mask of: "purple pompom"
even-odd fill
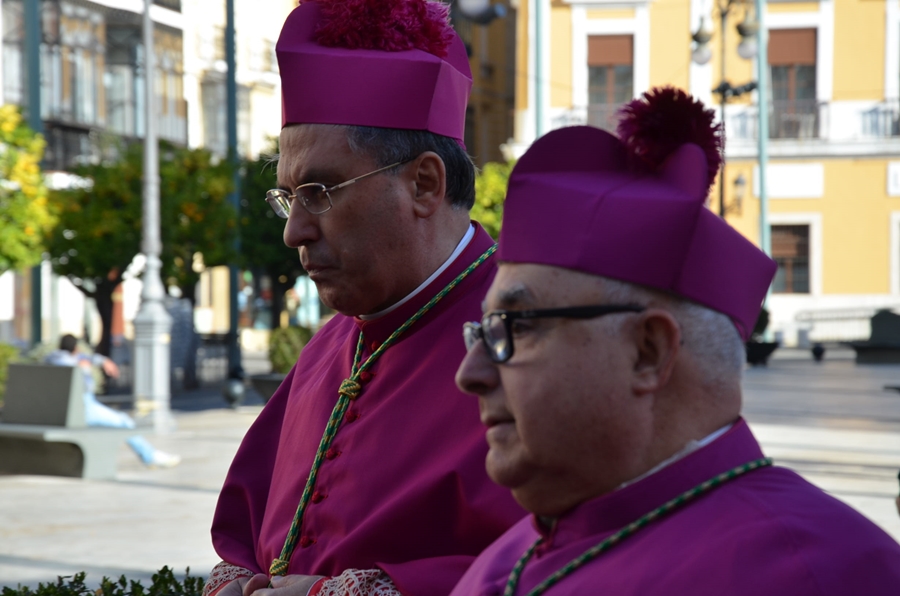
[[[418,49],[442,58],[446,56],[448,48],[453,39],[454,33],[449,23],[448,6],[440,2],[425,0],[316,0],[321,7],[321,18],[316,30],[316,41],[323,46],[353,49],[369,49],[393,52]]]
[[[708,184],[712,185],[723,161],[724,138],[721,124],[715,124],[715,110],[705,108],[703,103],[679,89],[669,86],[650,90],[621,108],[619,112],[620,120],[617,129],[618,136],[624,142],[631,152],[653,168],[657,168],[672,152],[685,143],[693,143],[702,148],[706,156],[708,165]]]

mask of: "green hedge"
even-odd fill
[[[287,374],[296,362],[303,348],[313,335],[312,331],[305,327],[292,326],[272,329],[269,340],[269,356],[272,367],[272,371],[276,373]]]
[[[8,363],[16,361],[19,357],[19,350],[14,346],[0,342],[0,406],[2,406],[5,392],[8,372]]]
[[[36,589],[21,586],[16,588],[4,587],[0,595],[5,596],[201,596],[205,580],[200,577],[191,577],[187,568],[184,580],[180,582],[168,567],[164,567],[153,575],[151,585],[146,589],[139,581],[127,580],[124,575],[117,580],[111,580],[105,577],[101,581],[99,589],[89,589],[84,582],[86,574],[81,572],[71,576],[59,577],[56,583],[40,583]]]

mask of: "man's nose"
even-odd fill
[[[283,235],[284,244],[289,247],[293,248],[297,248],[314,241],[319,238],[318,215],[312,215],[300,206],[295,204],[290,211],[289,216],[285,224]]]
[[[455,379],[457,385],[461,391],[474,395],[483,395],[500,385],[498,366],[489,357],[483,342],[479,339],[467,352],[458,369]]]

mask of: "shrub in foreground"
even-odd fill
[[[84,582],[86,574],[81,572],[71,576],[58,577],[56,583],[40,583],[36,589],[21,586],[17,588],[3,587],[0,596],[201,596],[205,579],[198,577],[191,577],[188,568],[183,581],[178,581],[173,572],[166,566],[153,575],[151,585],[145,588],[139,581],[129,580],[123,575],[117,580],[110,580],[107,576],[103,578],[98,589],[88,588]]]

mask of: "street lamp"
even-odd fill
[[[742,208],[743,200],[746,194],[747,186],[747,181],[742,172],[733,180],[733,201],[724,207],[723,213],[726,215],[729,213],[733,212],[739,215],[742,213]]]
[[[465,18],[475,23],[484,25],[488,24],[496,18],[501,18],[505,16],[507,12],[506,7],[502,4],[491,4],[491,0],[457,0],[457,5],[460,11]]]
[[[739,97],[756,89],[758,84],[753,81],[734,87],[726,78],[725,67],[725,36],[727,29],[727,21],[731,10],[744,9],[744,19],[735,27],[742,40],[738,47],[738,55],[744,59],[752,59],[758,52],[756,40],[759,25],[755,18],[752,7],[745,6],[745,0],[719,0],[717,7],[720,19],[720,83],[712,91],[718,96],[720,105],[720,118],[723,137],[725,133],[725,106],[729,99]],[[707,25],[705,17],[701,17],[700,25],[692,35],[695,46],[692,52],[692,60],[699,65],[707,64],[711,58],[709,43],[712,37],[712,32]],[[719,215],[724,219],[726,212],[724,200],[724,189],[725,161],[723,160],[720,173],[719,196]]]
[[[144,83],[146,117],[144,145],[142,251],[146,257],[140,308],[134,320],[135,334],[134,386],[135,404],[138,409],[152,409],[154,414],[154,428],[159,434],[171,430],[172,424],[170,405],[170,334],[173,320],[164,307],[165,290],[160,275],[161,264],[159,164],[156,119],[155,55],[153,41],[153,23],[150,16],[151,0],[145,0],[143,17]]]

